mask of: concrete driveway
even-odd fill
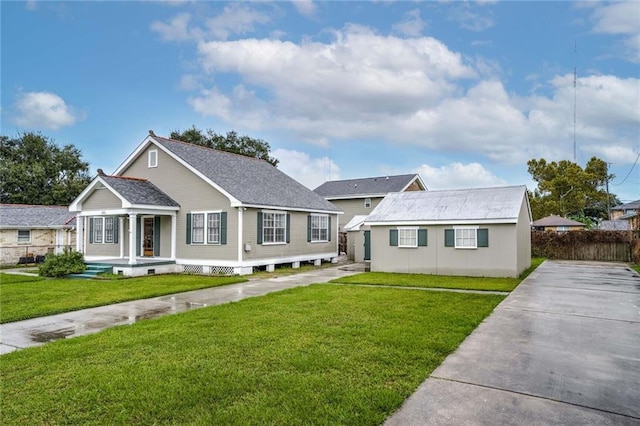
[[[536,425],[540,424],[621,425],[640,425],[640,275],[623,264],[588,262],[546,261],[496,308],[494,312],[432,374],[404,404],[401,409],[387,420],[386,425]]]

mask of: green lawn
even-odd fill
[[[97,334],[52,343],[3,355],[0,370],[2,389],[1,408],[3,424],[224,424],[253,425],[318,424],[373,425],[382,423],[502,300],[504,296],[412,291],[369,287],[312,285],[227,304],[109,329]]]
[[[410,287],[433,288],[458,289],[492,291],[511,291],[527,276],[545,260],[544,258],[533,258],[531,267],[526,270],[519,278],[506,278],[472,277],[417,274],[396,273],[368,272],[336,279],[331,281],[333,283],[354,284],[380,285]]]
[[[189,275],[165,275],[149,276],[120,280],[82,280],[56,279],[44,280],[38,277],[27,277],[0,273],[0,322],[4,323],[87,308],[187,291],[246,281],[243,277],[213,277]]]

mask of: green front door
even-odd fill
[[[370,231],[366,230],[368,231],[364,231],[364,260],[366,261],[370,261],[371,257],[370,250]]]

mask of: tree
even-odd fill
[[[545,159],[527,161],[528,171],[537,183],[537,187],[534,191],[529,193],[533,219],[536,220],[553,214],[565,217],[569,215],[581,218],[592,218],[598,220],[607,218],[607,193],[605,189],[606,183],[614,178],[613,174],[607,175],[607,163],[593,156],[587,163],[584,169],[577,164],[566,160],[548,163]],[[609,205],[613,206],[620,203],[615,195],[609,193]]]
[[[262,159],[277,167],[279,161],[270,156],[270,144],[264,140],[252,138],[248,136],[239,136],[235,131],[231,131],[224,135],[218,134],[211,129],[207,129],[206,133],[193,126],[183,132],[177,130],[171,131],[170,138],[207,147],[242,155]]]
[[[89,164],[81,160],[81,151],[72,145],[58,146],[51,139],[36,132],[19,133],[17,137],[0,136],[0,203],[16,204],[66,205],[72,202],[91,181],[88,170]]]

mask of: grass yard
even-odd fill
[[[2,394],[0,402],[3,424],[236,424],[247,425],[322,424],[373,425],[382,423],[502,300],[504,296],[412,291],[368,287],[312,285],[227,304],[109,329],[97,334],[60,341],[3,355],[0,367]]]
[[[165,275],[149,276],[120,280],[95,280],[43,279],[39,277],[29,277],[6,274],[0,274],[0,323],[4,323],[110,304],[205,288],[213,287],[246,281],[243,277],[213,277],[189,275]]]
[[[336,279],[331,281],[333,283],[379,285],[409,287],[432,288],[458,289],[492,291],[511,291],[546,259],[533,257],[531,267],[524,271],[519,278],[464,277],[462,276],[453,276],[418,274],[372,272],[368,272]]]

